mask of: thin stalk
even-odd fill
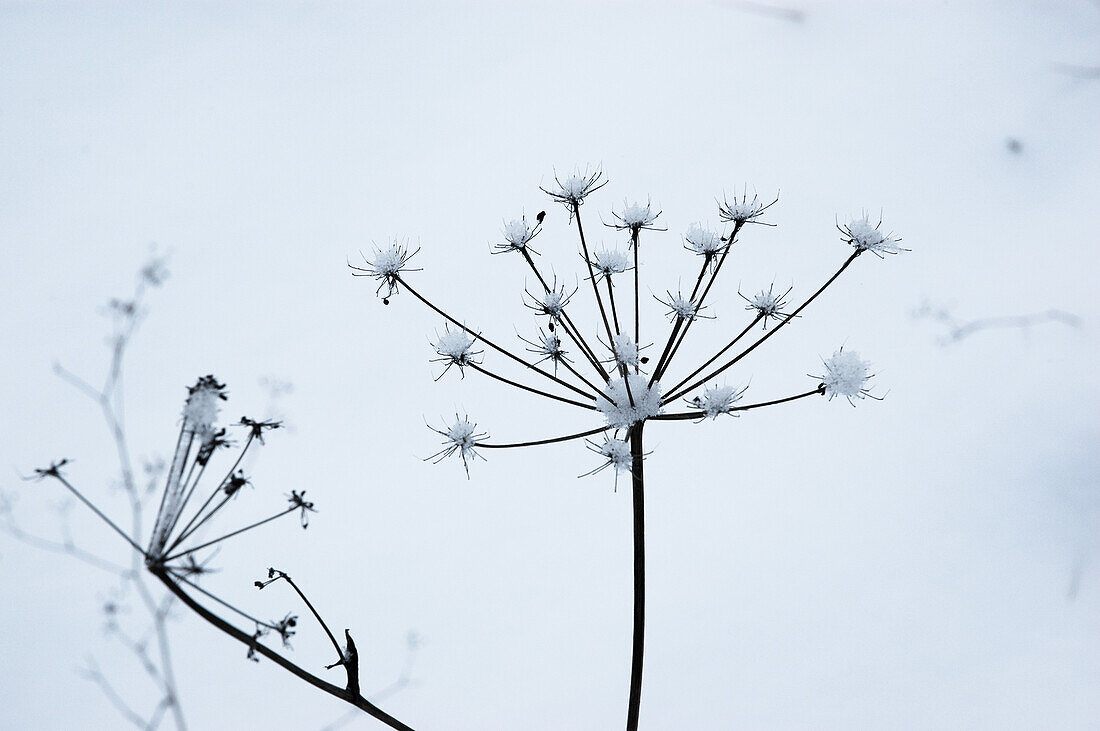
[[[478,372],[517,388],[558,401],[590,410],[596,410],[595,406],[552,394],[517,382],[489,371],[474,363],[466,364]]]
[[[632,229],[632,242],[634,257],[634,318],[635,322],[634,335],[634,340],[636,344],[640,344],[640,326],[639,303],[639,254],[638,250],[640,229],[636,227]],[[636,367],[636,374],[640,369],[640,362]]]
[[[614,323],[616,336],[620,335],[621,332],[616,310],[613,286],[610,277],[605,277],[607,285]],[[627,365],[624,363],[619,366],[620,371],[631,408],[635,408],[635,402],[632,395],[628,377],[629,373]],[[615,351],[614,340],[610,344],[613,357],[617,360],[618,356]]]
[[[707,367],[733,346],[757,324],[764,315],[758,314],[733,340],[725,346],[716,354],[683,379],[669,390],[674,393],[680,387]]]
[[[595,353],[581,334],[580,330],[574,324],[563,307],[562,312],[562,318],[568,326],[566,331],[606,383],[609,379],[607,373],[600,364]],[[550,293],[551,289],[538,269],[533,259],[527,250],[523,249],[522,254],[539,281],[546,293]]]
[[[605,431],[610,427],[602,426],[589,430],[564,436],[539,440],[517,443],[500,444],[480,443],[474,445],[478,448],[497,449],[527,447],[557,443],[572,440],[589,436]]]
[[[768,332],[751,345],[744,351],[722,366],[696,382],[663,399],[662,404],[668,403],[685,394],[731,367],[745,357],[795,318],[806,307],[813,301],[844,272],[859,255],[862,250],[856,250],[849,256],[838,270],[816,291],[801,305],[779,323],[772,331]]]
[[[260,626],[273,630],[279,629],[273,624],[260,620],[208,591],[204,589],[196,583],[190,580],[184,575],[172,569],[172,567],[166,567],[175,580],[184,582],[197,591],[244,618],[249,620]]]
[[[276,570],[280,578],[284,579],[293,589],[305,604],[323,629],[331,642],[336,652],[338,657],[343,658],[344,652],[327,625],[307,597],[286,573]]]
[[[729,411],[745,411],[789,402],[816,395],[824,394],[824,385],[819,386],[804,393],[778,399],[731,408]],[[650,420],[666,420],[671,421],[700,419],[705,418],[705,413],[701,411],[687,412],[654,415]]]
[[[637,731],[640,711],[644,647],[645,605],[645,555],[644,532],[644,498],[643,451],[642,428],[645,422],[639,422],[631,429],[630,440],[632,459],[634,562],[634,590],[632,654],[627,724],[627,731]]]
[[[507,357],[586,398],[595,399],[594,395],[590,394],[571,384],[537,367],[489,340],[477,332],[477,340]],[[450,322],[464,331],[469,332],[469,328],[430,302],[418,292],[409,286],[407,282],[398,275],[395,275],[398,282],[424,304]]]
[[[140,554],[145,555],[145,551],[124,531],[112,520],[90,501],[78,490],[62,476],[56,471],[52,471],[50,475],[59,481],[82,502],[115,531],[121,536]]]
[[[652,375],[649,384],[650,386],[661,378],[665,369],[666,363],[670,356],[670,353],[678,335],[684,325],[684,319],[678,315],[675,323]],[[690,298],[693,302],[697,292],[706,273],[709,262],[709,258],[705,258],[702,265]]]
[[[252,636],[226,621],[200,604],[171,579],[166,569],[157,569],[153,568],[152,572],[171,592],[200,617],[217,629],[272,661],[305,682],[360,709],[394,729],[401,731],[414,731],[411,727],[386,713],[359,694],[352,694],[345,688],[341,688],[310,673],[268,647],[255,641]]]
[[[202,544],[167,557],[162,562],[168,562],[215,544],[272,521],[297,510],[298,506],[293,506],[277,514]]]
[[[238,456],[221,481],[216,485],[214,490],[196,513],[183,528],[175,541],[168,547],[167,551],[173,550],[189,535],[199,526],[192,527],[222,488],[231,478],[254,440],[256,432],[252,431]]]
[[[579,204],[573,204],[573,213],[576,220],[581,244],[584,258],[589,272],[589,276],[604,326],[608,336],[609,342],[613,339],[611,329],[599,291],[584,235],[582,224],[579,213]]]

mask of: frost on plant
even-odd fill
[[[540,232],[540,224],[533,227],[529,225],[525,217],[519,219],[513,219],[505,224],[502,231],[504,242],[494,245],[498,253],[513,251],[520,251],[525,249],[534,250],[527,246],[533,238]]]
[[[440,378],[453,366],[457,366],[462,373],[464,367],[478,364],[476,358],[481,355],[483,351],[474,351],[475,338],[471,336],[464,330],[452,330],[446,325],[443,334],[438,337],[434,345],[435,350],[439,356],[431,361],[446,363]]]
[[[409,260],[418,253],[419,249],[410,252],[404,244],[396,242],[389,247],[375,250],[370,258],[363,256],[366,263],[366,267],[360,267],[348,264],[352,271],[353,276],[365,276],[380,281],[376,293],[381,293],[385,288],[384,303],[388,305],[388,298],[393,296],[398,290],[399,279],[402,272],[419,271],[408,267]]]
[[[897,254],[904,250],[899,245],[901,239],[891,234],[886,234],[881,231],[881,220],[876,223],[872,223],[868,216],[864,215],[860,218],[854,219],[844,226],[838,226],[846,242],[852,246],[858,251],[869,251],[881,257],[882,254]]]
[[[469,421],[468,417],[459,417],[456,413],[455,422],[443,429],[433,429],[444,438],[444,448],[427,459],[438,462],[457,453],[460,457],[469,479],[469,461],[482,456],[475,451],[479,440],[485,438],[488,434],[477,432],[477,424]]]
[[[646,377],[632,373],[625,382],[622,378],[615,379],[607,384],[605,392],[609,398],[601,396],[596,399],[596,408],[606,417],[608,426],[617,429],[627,428],[637,423],[658,415],[661,411],[661,392],[660,383],[648,384]]]
[[[825,374],[820,377],[824,386],[825,393],[830,401],[836,396],[844,396],[851,404],[853,398],[861,399],[870,395],[865,385],[873,375],[870,371],[870,362],[861,360],[856,352],[840,348],[829,359],[824,360]]]
[[[702,416],[711,419],[715,419],[721,414],[739,415],[733,413],[734,406],[741,399],[748,387],[744,387],[740,389],[727,385],[717,385],[705,388],[703,394],[692,399],[689,404],[700,411]]]
[[[807,298],[795,307],[771,287],[750,297],[738,320],[705,328],[719,339],[706,347],[710,355],[685,366],[681,353],[697,353],[701,344],[681,348],[692,335],[710,298],[724,296],[715,285],[744,226],[757,223],[772,205],[746,193],[718,201],[719,229],[693,224],[683,236],[684,247],[703,259],[691,262],[693,288],[660,300],[668,309],[668,320],[644,323],[639,305],[642,289],[638,255],[642,231],[649,237],[659,213],[648,203],[627,202],[610,212],[615,222],[608,226],[624,239],[615,246],[591,246],[583,225],[582,204],[593,201],[593,193],[607,184],[600,171],[578,171],[555,180],[544,192],[567,209],[583,263],[583,289],[592,306],[583,314],[574,305],[579,288],[567,291],[524,250],[534,231],[521,220],[505,226],[503,250],[522,250],[523,256],[510,259],[527,269],[524,305],[545,322],[537,340],[520,339],[530,347],[517,351],[498,336],[476,330],[487,357],[474,370],[526,400],[539,399],[556,412],[567,407],[586,419],[575,432],[548,436],[535,435],[507,443],[490,442],[466,418],[436,432],[444,437],[444,448],[433,456],[437,461],[458,453],[469,477],[469,461],[489,449],[534,448],[583,440],[603,460],[585,474],[597,474],[612,466],[616,474],[630,472],[634,515],[634,626],[627,728],[636,731],[640,706],[644,626],[644,545],[644,435],[676,423],[699,422],[822,396],[866,397],[867,365],[850,353],[838,353],[826,363],[826,374],[809,390],[742,405],[745,389],[714,383],[726,370],[749,365],[748,357],[792,322],[865,252],[895,253],[898,239],[882,234],[864,218],[841,229],[854,248]],[[471,363],[473,341],[460,330],[437,343],[437,352],[448,365]],[[464,321],[413,290],[403,278],[400,282],[433,311],[455,325]],[[545,423],[541,412],[528,406],[529,424]],[[790,364],[772,363],[771,371],[791,370]],[[652,345],[656,363],[639,352]],[[687,403],[687,410],[669,411],[670,404]],[[632,269],[633,277],[611,278]],[[667,265],[657,275],[668,277]],[[572,359],[563,357],[567,346]]]

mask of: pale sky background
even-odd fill
[[[169,456],[186,385],[208,372],[230,384],[226,416],[261,414],[270,403],[261,378],[294,384],[278,405],[293,429],[275,434],[249,468],[257,488],[222,518],[227,529],[277,510],[289,490],[306,488],[321,509],[306,532],[291,517],[226,544],[207,585],[268,618],[300,610],[288,591],[251,589],[270,564],[292,573],[335,628],[351,627],[361,651],[364,691],[386,686],[401,672],[409,629],[423,636],[411,686],[381,705],[417,729],[613,729],[624,721],[630,659],[631,497],[608,473],[576,479],[599,462],[579,442],[486,456],[466,479],[459,462],[425,463],[440,440],[425,427],[461,409],[500,442],[552,436],[597,425],[594,418],[470,374],[440,379],[428,341],[443,323],[405,293],[384,308],[369,281],[349,277],[345,259],[398,235],[421,247],[414,282],[473,326],[513,343],[536,324],[522,304],[523,262],[487,255],[504,219],[548,210],[542,259],[571,280],[580,262],[566,215],[537,189],[576,164],[601,165],[611,182],[583,208],[593,241],[622,242],[622,235],[596,225],[625,197],[653,197],[670,231],[643,237],[643,287],[657,294],[691,281],[697,264],[679,237],[694,220],[717,224],[714,198],[743,185],[781,198],[763,226],[746,229],[711,298],[717,320],[699,323],[677,360],[684,374],[746,322],[738,292],[778,283],[800,302],[848,255],[833,223],[867,209],[913,251],[882,261],[865,255],[800,318],[729,374],[758,401],[802,391],[840,344],[873,361],[881,402],[805,401],[709,423],[655,423],[647,428],[648,628],[642,728],[1098,728],[1100,719],[1100,492],[1097,255],[1100,80],[1073,77],[1058,65],[1100,67],[1100,5],[1094,2],[792,3],[802,22],[749,11],[737,2],[375,3],[0,3],[0,466],[23,527],[56,535],[59,486],[20,482],[18,475],[68,456],[71,478],[121,519],[110,446],[95,407],[50,372],[55,360],[97,381],[106,363],[104,302],[127,293],[152,244],[170,255],[171,279],[154,295],[127,367],[128,420],[134,454]],[[98,689],[75,673],[89,654],[139,706],[154,703],[142,671],[100,631],[112,577],[0,536],[0,725],[10,728],[122,728],[123,722]],[[171,624],[182,701],[192,729],[319,728],[346,709],[183,612]],[[926,299],[965,320],[1062,308],[1082,323],[987,332],[941,347],[942,326],[911,316]],[[122,562],[127,548],[77,505],[68,514],[78,541]],[[304,619],[293,656],[318,674],[330,659],[323,637]],[[663,306],[646,302],[642,340],[664,338]],[[383,728],[365,716],[351,728]]]

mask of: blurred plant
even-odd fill
[[[87,507],[131,548],[129,569],[76,545],[66,533],[64,541],[54,541],[23,531],[14,519],[9,496],[0,501],[1,527],[15,539],[48,550],[65,553],[81,561],[118,575],[124,588],[134,586],[150,618],[150,628],[136,636],[129,634],[118,619],[123,609],[116,596],[105,604],[108,632],[135,655],[146,674],[156,682],[162,695],[151,714],[138,714],[91,659],[82,674],[97,685],[128,722],[143,729],[156,729],[169,711],[178,730],[187,728],[175,681],[166,622],[170,609],[177,600],[214,627],[245,645],[247,658],[257,662],[262,655],[306,682],[350,704],[395,729],[411,728],[378,708],[360,692],[358,655],[349,630],[344,631],[345,644],[339,643],[315,607],[288,574],[275,568],[268,569],[267,580],[254,582],[259,589],[281,580],[288,584],[322,628],[338,656],[326,669],[343,668],[347,682],[341,687],[319,678],[262,642],[265,636],[277,637],[288,650],[291,638],[301,630],[296,613],[286,611],[281,619],[261,620],[199,584],[213,569],[208,565],[224,542],[285,516],[296,515],[304,530],[316,508],[304,490],[291,490],[282,508],[267,517],[203,541],[202,535],[252,483],[241,467],[246,454],[264,444],[266,434],[281,427],[281,422],[243,417],[231,427],[241,432],[245,441],[234,457],[217,458],[235,445],[226,428],[217,426],[220,409],[227,398],[226,387],[211,375],[201,377],[188,390],[171,462],[166,466],[155,462],[146,466],[146,486],[137,486],[124,424],[121,373],[124,353],[144,314],[143,299],[147,288],[159,286],[168,274],[159,258],[142,269],[135,295],[129,300],[112,300],[109,308],[114,320],[111,361],[104,387],[100,390],[58,365],[57,373],[99,404],[113,440],[122,473],[122,485],[131,505],[131,528],[128,533],[65,474],[71,460],[62,459],[37,470],[25,480],[56,482]],[[166,472],[165,484],[146,548],[140,545],[148,500],[156,494],[156,485]],[[212,485],[202,483],[210,467],[221,460],[229,465]],[[146,572],[156,578],[164,588],[159,595],[145,583]],[[408,683],[407,674],[391,685],[386,694]],[[242,629],[225,617],[244,619],[249,630]],[[149,654],[150,639],[155,638],[158,656]],[[409,642],[410,663],[417,646]]]
[[[638,727],[643,663],[645,606],[644,459],[643,428],[650,422],[699,421],[822,395],[844,397],[851,403],[868,395],[869,366],[853,352],[841,349],[824,361],[825,371],[814,387],[796,394],[740,406],[745,387],[710,384],[789,324],[866,251],[881,257],[902,251],[899,240],[865,215],[837,228],[852,250],[832,276],[797,307],[787,312],[786,297],[768,288],[747,301],[751,317],[713,356],[676,381],[669,376],[675,358],[693,325],[704,317],[707,298],[743,228],[751,224],[767,225],[759,219],[777,200],[766,203],[746,192],[719,202],[718,213],[726,228],[717,232],[696,224],[684,235],[685,248],[702,258],[691,294],[666,290],[671,328],[655,365],[648,369],[639,313],[639,253],[642,231],[654,231],[660,212],[650,203],[625,203],[608,226],[629,235],[624,249],[588,246],[580,210],[589,197],[607,184],[600,170],[578,170],[542,191],[565,208],[579,238],[579,250],[600,318],[593,334],[578,325],[571,306],[574,295],[537,266],[531,244],[542,231],[545,214],[540,212],[533,227],[523,218],[507,222],[494,253],[514,253],[522,259],[542,287],[525,303],[547,327],[536,336],[520,339],[537,358],[527,360],[429,299],[409,283],[411,252],[401,241],[374,251],[361,267],[349,264],[353,275],[374,278],[385,304],[405,290],[444,320],[444,334],[436,340],[436,361],[444,364],[440,378],[454,365],[464,375],[466,368],[525,392],[574,407],[598,417],[601,423],[579,432],[511,443],[492,442],[468,417],[457,415],[453,423],[433,430],[443,437],[443,449],[430,458],[437,461],[458,454],[469,476],[469,462],[485,450],[538,446],[603,435],[602,442],[588,441],[589,448],[604,460],[586,474],[597,474],[607,468],[631,475],[633,502],[634,582],[633,639],[627,729]],[[632,269],[632,323],[615,280]],[[503,362],[491,363],[482,353],[491,350],[523,369],[514,379],[499,372]],[[760,325],[762,334],[719,365],[713,366]],[[683,397],[689,410],[669,413],[666,407]],[[541,388],[516,380],[525,374],[541,378]],[[555,365],[552,371],[539,366],[549,360]]]
[[[1074,314],[1058,309],[1054,309],[1022,315],[989,317],[965,321],[958,319],[949,307],[935,306],[926,299],[920,306],[912,311],[913,319],[927,319],[939,323],[946,329],[946,333],[938,339],[939,344],[944,346],[961,341],[983,330],[1006,329],[1018,329],[1026,333],[1034,326],[1050,323],[1059,323],[1075,329],[1081,326],[1081,319]]]

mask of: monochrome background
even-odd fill
[[[514,392],[475,373],[439,375],[430,342],[443,323],[406,293],[386,305],[346,265],[397,237],[420,249],[411,281],[470,325],[516,344],[536,327],[520,300],[526,279],[520,259],[488,256],[504,219],[548,211],[536,249],[569,282],[582,265],[567,214],[538,190],[577,165],[601,166],[610,182],[583,207],[592,240],[621,244],[623,234],[597,226],[625,198],[653,198],[669,231],[642,235],[642,281],[647,294],[690,285],[697,263],[680,238],[693,221],[718,224],[715,198],[745,187],[780,201],[743,234],[711,299],[716,320],[699,323],[678,358],[683,374],[744,325],[742,293],[776,283],[800,302],[848,256],[834,225],[867,210],[912,251],[883,261],[864,255],[804,315],[728,375],[758,401],[804,391],[841,344],[873,362],[876,402],[812,399],[702,424],[662,422],[647,427],[648,620],[642,726],[649,729],[806,728],[1088,728],[1100,717],[1100,427],[1097,171],[1100,167],[1100,6],[1093,2],[791,2],[792,13],[729,0],[711,2],[399,3],[5,3],[0,6],[0,484],[23,528],[47,535],[59,531],[60,486],[19,477],[66,456],[71,479],[116,515],[126,515],[110,444],[94,405],[52,373],[55,362],[97,381],[107,363],[105,302],[128,293],[151,248],[169,257],[170,280],[153,293],[126,367],[127,426],[136,456],[170,455],[186,386],[210,372],[230,385],[225,416],[277,414],[288,422],[247,466],[256,486],[224,521],[227,529],[277,510],[291,489],[307,489],[320,511],[304,532],[292,517],[226,543],[206,584],[267,618],[301,610],[287,590],[251,588],[271,565],[291,573],[335,628],[351,627],[360,649],[364,692],[391,684],[407,659],[406,633],[420,636],[411,683],[381,706],[418,729],[609,729],[623,723],[630,666],[631,493],[608,472],[578,480],[599,461],[578,442],[488,455],[465,475],[458,461],[429,462],[441,439],[427,428],[465,412],[497,441],[521,441],[595,427],[594,417]],[[0,725],[11,728],[117,728],[123,723],[99,690],[75,673],[90,654],[139,707],[150,681],[100,629],[113,578],[0,535]],[[321,728],[346,709],[182,611],[170,624],[182,702],[191,728]],[[1080,321],[977,331],[953,343],[943,322],[914,314],[926,303],[963,321],[1062,310]],[[120,562],[128,549],[78,505],[65,513],[76,541]],[[293,656],[319,674],[332,649],[304,617]],[[643,337],[660,349],[668,327],[662,304],[643,303]],[[366,716],[348,727],[381,728]]]

